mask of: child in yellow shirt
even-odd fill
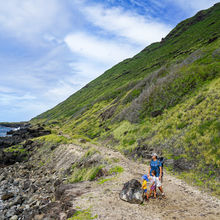
[[[143,189],[147,199],[148,199],[147,188],[147,183],[149,180],[147,175],[143,175],[142,178],[143,179],[142,188]]]

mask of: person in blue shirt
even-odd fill
[[[158,155],[155,153],[152,154],[152,159],[150,163],[150,165],[148,177],[152,176],[152,171],[155,170],[156,174],[157,175],[155,175],[157,179],[156,183],[156,187],[158,187],[161,192],[163,197],[165,197],[165,195],[163,191],[161,183],[162,175],[162,166],[161,162],[157,159]]]

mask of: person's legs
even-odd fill
[[[162,194],[162,198],[163,196],[165,199],[165,195],[164,192],[162,188],[162,186],[158,187]]]
[[[154,191],[154,198],[156,198],[156,188]]]
[[[151,188],[149,192],[148,198],[151,196],[152,190]]]
[[[164,194],[161,182],[157,176],[157,184],[156,184],[160,191],[161,191],[162,195]]]
[[[150,197],[152,192],[154,193],[154,197],[155,197],[156,187],[156,185],[152,185],[154,186],[151,186],[149,194],[149,198]]]
[[[148,196],[147,189],[144,190],[144,194],[146,197],[147,200],[148,198]]]
[[[146,193],[146,199],[148,200],[149,197],[148,196],[147,191]]]
[[[163,194],[163,190],[161,185],[160,187],[158,187],[162,194]]]

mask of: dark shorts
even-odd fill
[[[156,185],[152,185],[154,186],[151,186],[151,190],[154,191],[156,189]]]
[[[144,193],[148,192],[147,191],[147,189],[144,189]]]

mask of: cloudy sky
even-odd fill
[[[126,58],[131,57],[151,43],[158,41],[168,33],[179,22],[193,15],[199,10],[208,8],[218,1],[212,0],[6,0],[0,0],[0,121],[17,121],[28,120],[61,102],[73,93],[114,65]]]

